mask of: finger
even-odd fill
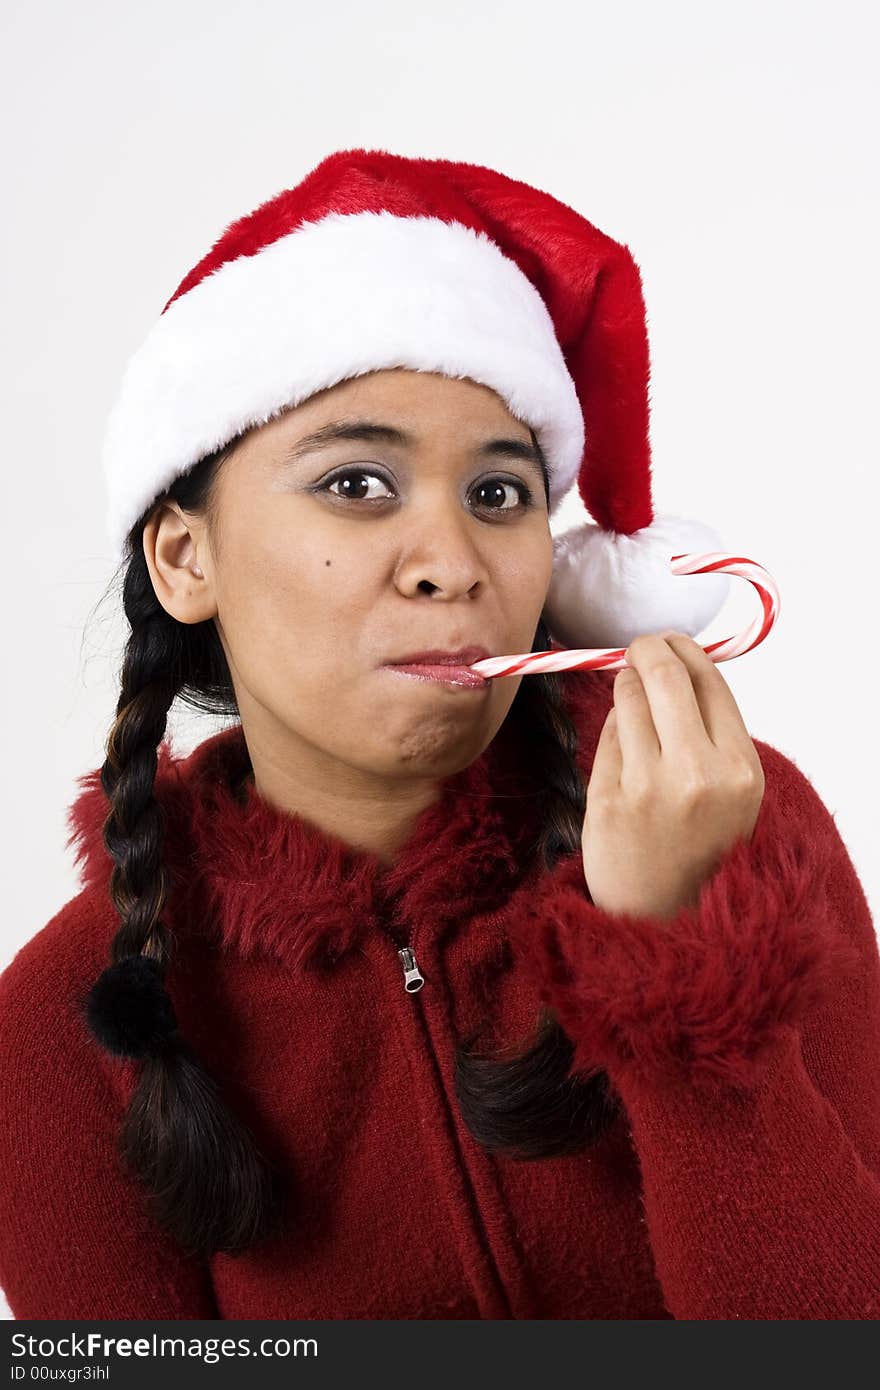
[[[600,732],[588,781],[588,796],[612,795],[619,791],[622,762],[616,715],[616,710],[612,707]]]
[[[614,697],[623,767],[631,770],[648,768],[661,755],[661,747],[644,684],[635,668],[624,668],[616,674],[614,685]]]
[[[675,754],[710,741],[693,685],[690,669],[666,640],[658,635],[645,635],[636,638],[626,652],[626,661],[637,671],[642,683],[661,752]],[[624,758],[628,752],[624,742]]]
[[[664,639],[688,669],[696,698],[699,705],[704,726],[711,741],[719,749],[741,744],[744,737],[750,737],[734,695],[716,663],[712,662],[699,643],[686,634],[672,633]]]

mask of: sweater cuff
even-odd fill
[[[572,1071],[589,1074],[603,1068],[621,1086],[729,1086],[749,1090],[758,1084],[775,1055],[782,1030],[795,1027],[807,1012],[834,992],[839,979],[858,966],[857,953],[836,921],[827,887],[837,859],[827,813],[815,820],[793,819],[784,799],[777,801],[768,785],[751,841],[737,840],[702,886],[698,901],[669,919],[604,912],[590,900],[580,851],[564,856],[523,894],[509,921],[510,939],[538,982],[541,1002],[550,1006],[574,1045]]]

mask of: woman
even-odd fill
[[[479,167],[358,150],[332,154],[302,182],[231,226],[183,282],[129,367],[107,431],[108,528],[124,567],[123,604],[131,627],[105,763],[85,776],[69,817],[83,888],[18,954],[2,976],[0,1283],[17,1318],[872,1318],[880,1314],[880,959],[864,892],[830,813],[794,762],[749,735],[724,677],[694,639],[724,598],[713,579],[668,577],[670,554],[719,547],[709,528],[652,513],[648,464],[646,334],[638,273],[627,251],[549,195]],[[472,669],[482,656],[547,650],[553,640],[573,647],[627,643],[627,670],[486,680]],[[175,698],[234,720],[179,759],[162,736]],[[597,522],[553,543],[548,520],[574,480]]]

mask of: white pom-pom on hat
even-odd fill
[[[730,575],[675,575],[669,567],[670,556],[724,550],[719,534],[703,523],[671,515],[657,515],[652,523],[631,535],[611,533],[587,521],[555,538],[553,575],[543,614],[553,638],[565,648],[623,648],[640,635],[670,628],[695,637],[717,616],[729,593]]]

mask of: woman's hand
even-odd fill
[[[638,636],[627,650],[628,667],[616,673],[613,705],[601,732],[589,781],[582,844],[585,874],[592,901],[604,911],[671,918],[684,906],[696,906],[700,887],[740,836],[750,841],[764,794],[764,776],[760,759],[729,686],[699,644],[686,635],[674,633]]]

